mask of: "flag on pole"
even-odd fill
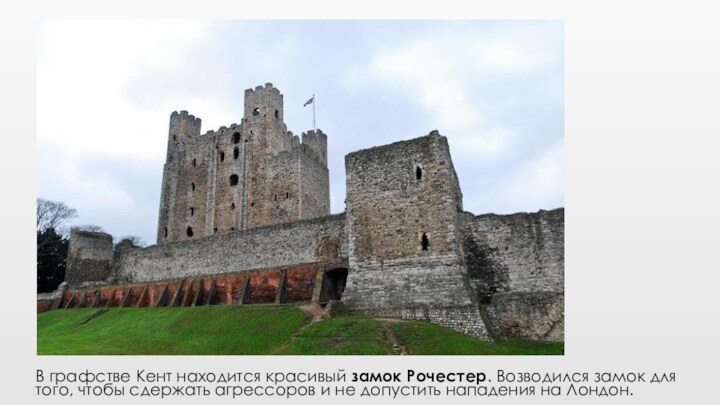
[[[309,100],[304,103],[303,107],[307,106],[308,105],[313,103],[314,101],[314,94]]]

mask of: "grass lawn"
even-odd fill
[[[518,339],[507,340],[502,342],[492,343],[481,341],[447,328],[425,322],[398,321],[391,324],[390,326],[397,337],[398,343],[405,346],[410,354],[427,355],[442,355],[446,354],[469,355],[564,355],[564,342],[535,342]]]
[[[375,355],[392,354],[392,344],[387,338],[381,322],[371,318],[353,317],[337,317],[313,324],[302,330],[300,334],[287,346],[280,350],[279,354],[312,355]]]
[[[295,306],[253,305],[249,306],[217,306],[205,307],[74,309],[49,311],[37,315],[38,354],[67,355],[95,354],[102,355],[126,354],[130,355],[225,354],[356,355],[417,354],[516,355],[563,354],[563,344],[514,340],[494,344],[480,341],[449,329],[425,322],[411,321],[391,321],[360,317],[338,317],[311,324],[308,316]]]
[[[309,322],[307,316],[295,306],[249,306],[245,307],[215,306],[211,307],[130,308],[111,308],[101,315],[84,323],[97,309],[74,309],[50,311],[38,315],[37,321],[38,341],[38,354],[131,354],[135,355],[158,354],[268,354],[287,342],[294,333]]]

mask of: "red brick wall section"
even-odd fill
[[[161,306],[169,306],[178,289],[182,288],[180,306],[192,306],[198,292],[202,289],[201,299],[196,305],[235,305],[239,304],[246,278],[250,278],[249,291],[246,292],[247,303],[274,303],[277,297],[282,269],[278,267],[193,279],[153,282],[153,283],[103,287],[99,289],[99,303],[94,303],[97,289],[66,291],[58,301],[60,310],[70,304],[68,308],[83,307],[118,307],[125,301],[125,307],[156,307],[163,291],[167,287],[166,296]],[[285,267],[286,273],[284,302],[290,303],[309,302],[312,298],[317,272],[323,269],[323,263],[317,262]],[[53,300],[37,300],[37,313],[53,309]],[[210,294],[214,282],[214,292],[210,300]]]
[[[52,302],[53,300],[48,299],[44,299],[42,300],[37,300],[37,313],[45,312],[50,310],[52,306]]]
[[[100,301],[98,305],[100,307],[105,307],[111,299],[113,295],[114,289],[114,287],[110,288],[102,288],[100,291]]]
[[[273,270],[259,271],[255,271],[250,274],[250,288],[249,303],[271,303],[275,302],[280,279],[281,271],[280,269],[271,269]]]
[[[184,296],[183,302],[182,302],[181,306],[192,306],[193,301],[198,291],[200,282],[197,280],[189,280],[189,282],[186,282],[183,290]]]
[[[85,298],[85,303],[84,305],[89,308],[93,307],[95,302],[96,290],[92,290],[87,292],[87,294]]]
[[[315,280],[317,271],[321,270],[321,264],[317,263],[310,264],[294,266],[287,271],[286,285],[285,302],[289,303],[300,302],[307,302],[311,301],[315,284]]]
[[[203,279],[203,285],[202,283],[203,289],[202,300],[197,304],[200,305],[205,305],[210,297],[213,281],[215,279],[208,277],[210,278],[207,278]]]
[[[225,293],[230,295],[227,300],[227,304],[235,305],[239,304],[241,297],[242,292],[245,281],[245,277],[242,275],[234,275],[229,278],[229,283],[232,288]]]
[[[75,296],[75,298],[71,305],[72,308],[80,308],[84,307],[85,298],[86,296],[86,292],[84,291],[79,291]]]
[[[70,300],[74,293],[73,291],[66,291],[63,295],[60,303],[59,308],[65,308],[69,300]]]
[[[176,281],[178,282],[174,282],[168,283],[166,302],[167,303],[163,306],[170,306],[172,305],[172,301],[175,296],[176,292],[180,289],[182,281]],[[157,303],[154,305],[158,305]]]

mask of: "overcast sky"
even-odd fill
[[[170,112],[184,109],[202,119],[202,133],[242,120],[244,90],[270,81],[284,94],[285,122],[295,135],[312,128],[312,109],[302,104],[316,93],[317,124],[328,136],[331,203],[332,213],[344,212],[345,184],[344,155],[356,150],[421,136],[435,129],[447,136],[463,193],[464,209],[476,213],[509,213],[557,208],[564,205],[564,28],[562,22],[410,21],[215,21],[52,21],[41,24],[38,47],[38,116],[37,153],[38,197],[65,202],[80,213],[74,223],[99,225],[114,236],[139,235],[148,245],[155,242],[161,183]]]

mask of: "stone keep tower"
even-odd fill
[[[330,211],[327,159],[327,136],[319,130],[303,133],[301,138],[291,133],[283,122],[283,95],[269,83],[246,91],[244,95],[244,114],[241,123],[200,134],[201,120],[184,111],[171,113],[167,154],[163,175],[157,240],[159,244],[272,225],[328,215]]]
[[[351,153],[346,156],[347,187],[346,232],[348,236],[349,270],[343,300],[350,311],[369,315],[429,320],[481,338],[487,338],[487,332],[480,316],[476,297],[472,290],[464,261],[460,220],[462,201],[459,183],[452,163],[446,138],[433,131],[428,136]]]

